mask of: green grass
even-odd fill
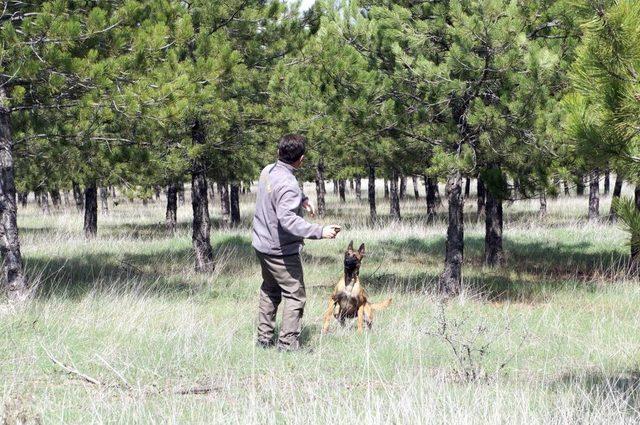
[[[193,274],[188,203],[179,210],[180,227],[176,236],[166,237],[162,224],[164,205],[160,202],[146,206],[124,202],[99,219],[99,238],[88,242],[82,237],[82,216],[71,210],[44,216],[33,206],[19,212],[21,236],[28,273],[39,286],[34,301],[22,306],[0,305],[0,418],[11,424],[21,419],[53,423],[612,423],[640,422],[640,368],[637,355],[640,344],[640,287],[623,273],[627,235],[614,224],[586,224],[587,198],[561,198],[549,201],[549,216],[538,221],[536,201],[520,201],[505,208],[505,244],[507,263],[501,271],[482,268],[483,226],[475,222],[473,199],[467,203],[465,242],[465,294],[443,305],[434,288],[443,263],[445,224],[442,220],[431,227],[424,224],[424,199],[403,201],[403,223],[367,224],[367,203],[350,200],[343,207],[329,195],[329,216],[323,221],[342,223],[344,230],[336,240],[307,242],[304,257],[308,298],[303,334],[304,350],[292,354],[256,348],[254,344],[260,270],[250,244],[251,194],[241,203],[244,224],[240,229],[219,230],[218,200],[210,207],[215,225],[211,235],[218,263],[214,275]],[[368,245],[361,275],[373,301],[393,296],[393,305],[376,317],[373,331],[359,336],[351,325],[341,329],[334,323],[330,335],[320,336],[321,317],[328,294],[341,272],[341,255],[350,238]],[[473,339],[472,349],[490,341],[486,354],[474,363],[488,378],[470,381],[459,378],[460,367],[447,342],[437,335],[442,307],[456,348]],[[55,364],[51,357],[101,383],[97,386]],[[181,394],[198,388],[207,388],[207,394]],[[601,212],[608,212],[609,198],[602,198]],[[388,204],[379,198],[379,211],[387,212]]]

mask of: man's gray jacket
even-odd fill
[[[305,238],[314,239],[321,239],[323,227],[318,224],[309,223],[302,218],[302,203],[307,199],[302,192],[293,173],[295,167],[278,160],[275,164],[270,164],[262,170],[259,181],[253,227],[252,247],[263,254],[281,256],[291,255],[300,253]]]

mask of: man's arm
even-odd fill
[[[276,202],[276,211],[277,217],[282,228],[289,233],[297,237],[313,239],[321,239],[323,236],[323,228],[321,225],[310,223],[305,220],[296,214],[296,212],[300,206],[302,201],[302,197],[299,191],[289,188],[283,187]]]

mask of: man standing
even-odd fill
[[[289,134],[282,137],[278,145],[278,162],[269,165],[262,170],[259,181],[253,227],[252,243],[261,265],[263,282],[260,291],[258,337],[258,344],[264,347],[273,345],[276,313],[281,300],[285,299],[282,325],[277,345],[279,349],[294,350],[299,348],[299,337],[301,330],[301,321],[306,300],[302,266],[300,254],[305,238],[312,239],[335,238],[341,227],[335,225],[324,226],[307,222],[302,217],[303,208],[313,216],[315,212],[307,197],[303,193],[294,174],[295,170],[301,167],[305,151],[305,138],[300,135]]]

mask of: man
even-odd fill
[[[324,226],[307,222],[302,216],[303,209],[315,216],[313,207],[300,188],[294,173],[303,164],[305,149],[305,138],[300,135],[289,134],[282,137],[278,145],[278,162],[269,165],[262,170],[259,181],[253,227],[252,243],[261,265],[263,282],[260,291],[258,337],[258,345],[265,347],[273,345],[275,318],[280,301],[284,298],[284,312],[277,347],[283,350],[294,350],[299,348],[299,337],[301,330],[301,321],[306,300],[302,266],[300,254],[305,238],[312,239],[335,238],[341,227],[335,225]]]

